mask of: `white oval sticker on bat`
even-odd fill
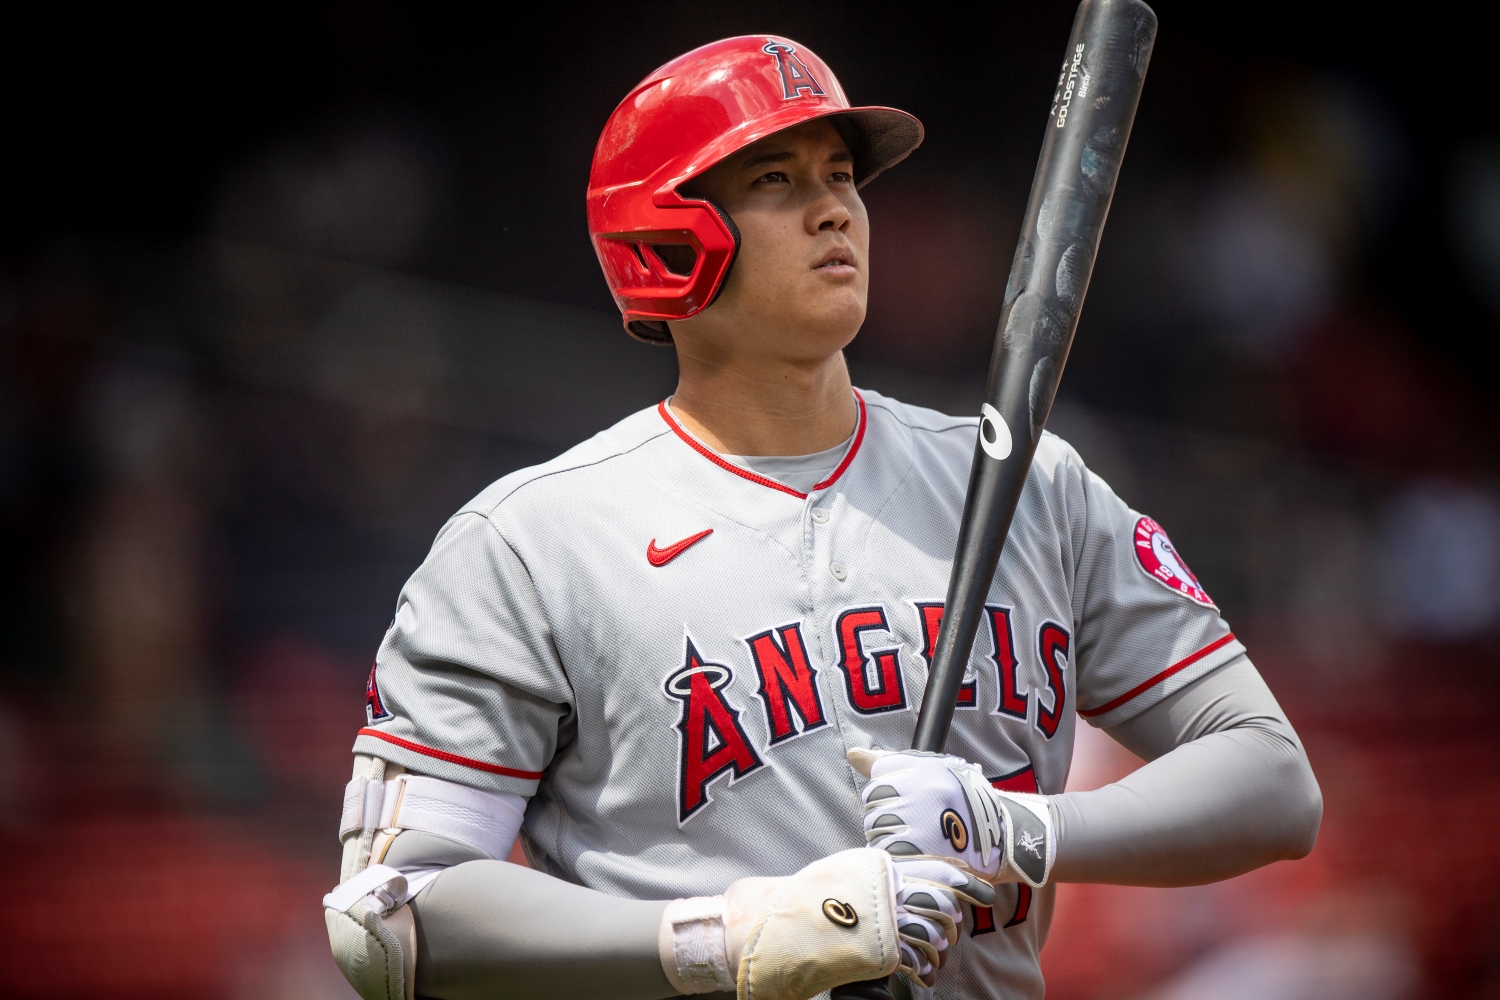
[[[991,457],[997,460],[1008,458],[1012,451],[1012,437],[1007,424],[1001,414],[988,402],[981,406],[981,417],[979,431],[980,442],[985,452]]]

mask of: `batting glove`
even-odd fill
[[[734,990],[740,1000],[799,1000],[844,983],[882,978],[901,968],[930,986],[959,934],[960,900],[983,906],[993,902],[993,889],[944,863],[925,859],[899,860],[882,851],[865,848],[836,853],[784,878],[752,877],[733,882],[722,896],[682,898],[666,906],[659,929],[657,948],[668,979],[681,995]]]
[[[960,900],[981,906],[990,905],[994,900],[993,889],[946,863],[934,860],[893,858],[893,867],[896,877],[896,918],[901,954],[900,968],[930,988],[935,985],[937,971],[945,963],[948,948],[958,942],[963,913],[958,905]]]
[[[978,766],[954,756],[914,751],[899,752],[855,749],[848,750],[849,763],[869,780],[862,794],[865,812],[863,824],[867,843],[899,857],[941,858],[992,883],[1019,882],[1038,888],[1045,884],[1056,855],[1055,825],[1045,796],[998,791],[986,781]]]

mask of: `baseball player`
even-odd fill
[[[897,997],[1036,998],[1044,994],[1038,959],[1059,881],[1171,886],[1215,881],[1312,849],[1322,798],[1296,734],[1219,612],[1157,522],[1129,508],[1058,437],[1041,440],[993,584],[948,744],[952,755],[906,753],[939,624],[978,424],[852,388],[841,352],[864,321],[871,225],[857,191],[920,144],[921,124],[893,108],[851,107],[832,71],[808,49],[778,36],[744,36],[704,45],[651,73],[618,106],[599,139],[587,194],[589,231],[631,335],[676,349],[681,377],[675,393],[545,464],[503,477],[455,514],[405,588],[372,670],[343,813],[341,885],[323,900],[334,957],[362,998],[581,997],[641,1000],[696,994],[791,1000],[890,975]],[[1079,716],[1150,762],[1122,781],[1090,793],[1063,793]],[[530,867],[503,863],[519,831]]]

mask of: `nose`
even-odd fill
[[[827,186],[823,186],[819,195],[809,207],[808,219],[810,232],[846,232],[853,221],[848,208]]]

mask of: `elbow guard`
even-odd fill
[[[402,874],[379,864],[367,868],[324,897],[325,919],[333,955],[342,973],[363,1000],[414,1000],[416,945],[414,922],[407,901],[410,896],[408,882]]]
[[[413,1000],[417,949],[414,921],[408,901],[444,870],[443,861],[404,873],[381,863],[397,837],[406,830],[434,835],[497,859],[506,857],[524,818],[525,800],[518,796],[487,792],[435,778],[413,775],[378,758],[356,755],[354,775],[346,788],[339,834],[344,846],[340,885],[322,899],[333,958],[362,1000]]]

